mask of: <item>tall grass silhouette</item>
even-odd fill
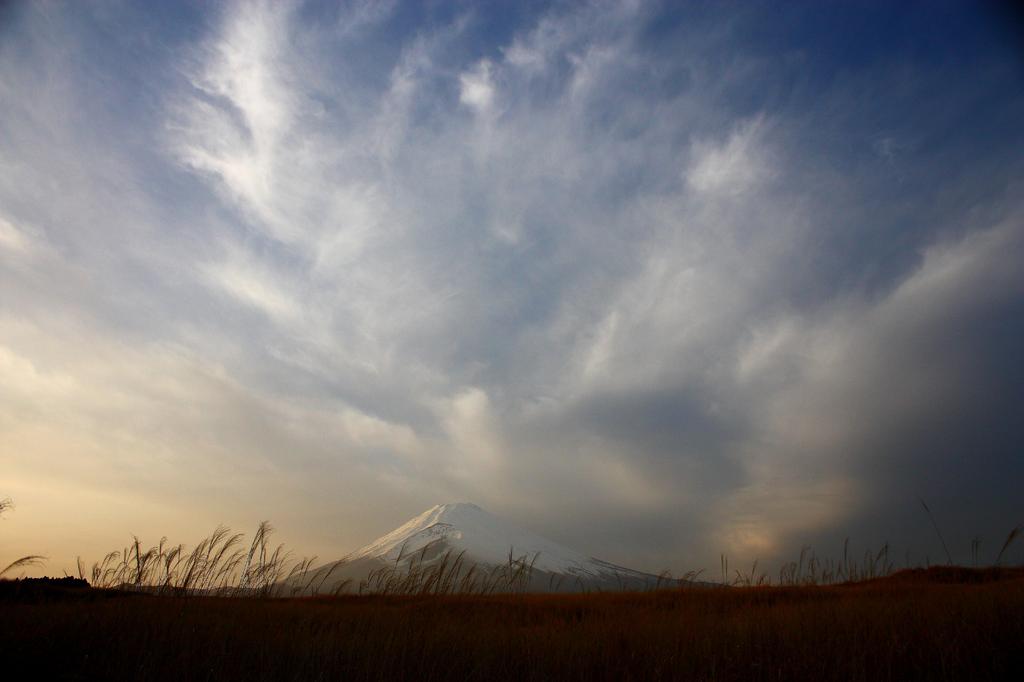
[[[403,546],[393,562],[371,571],[367,578],[360,582],[358,590],[360,594],[393,595],[480,595],[498,593],[523,593],[529,588],[538,554],[515,556],[511,548],[506,563],[485,568],[473,562],[467,562],[465,551],[454,552],[451,548],[432,561],[428,560],[431,550],[437,547],[437,543],[429,543],[415,553],[407,556]]]
[[[840,559],[820,558],[809,546],[770,576],[757,560],[738,570],[721,554],[721,578],[714,583],[699,582],[700,570],[676,579],[664,572],[653,589],[585,594],[534,594],[537,557],[509,554],[502,565],[485,567],[438,543],[398,555],[353,584],[336,576],[350,566],[342,561],[315,569],[316,556],[295,560],[282,544],[272,543],[273,527],[262,521],[251,538],[222,526],[190,548],[162,539],[148,548],[138,537],[88,567],[79,559],[78,574],[100,589],[62,586],[63,581],[0,581],[0,648],[7,669],[33,668],[43,679],[567,679],[846,680],[1021,679],[1024,669],[1024,568],[1007,567],[1024,527],[1013,527],[987,569],[944,565],[898,571],[887,542],[877,550],[853,551],[847,538]],[[550,576],[548,589],[584,586],[560,584],[573,578]],[[978,563],[982,543],[971,540],[971,561]]]
[[[102,558],[88,569],[79,557],[77,574],[95,587],[143,591],[158,594],[264,597],[286,597],[351,594],[387,596],[420,595],[482,595],[539,591],[589,591],[582,582],[567,584],[568,576],[550,575],[544,587],[534,581],[537,554],[516,556],[511,549],[505,562],[496,566],[481,565],[468,558],[465,552],[446,549],[438,540],[410,553],[403,546],[393,560],[369,571],[358,583],[349,578],[331,581],[332,577],[347,566],[344,560],[315,569],[316,556],[294,560],[283,544],[271,544],[272,526],[264,520],[246,545],[245,536],[221,526],[190,550],[184,545],[169,545],[166,537],[147,550],[135,535],[129,545]],[[896,566],[889,543],[854,555],[846,538],[841,558],[820,558],[811,547],[804,546],[795,560],[782,564],[775,576],[759,569],[758,559],[746,570],[730,569],[728,556],[721,555],[721,578],[717,583],[701,582],[703,569],[688,572],[677,578],[664,570],[648,588],[654,590],[714,585],[733,587],[790,587],[840,585],[884,578],[911,565]],[[1024,525],[1012,528],[991,566],[1003,566],[1009,549],[1024,532]],[[976,538],[970,543],[973,560],[976,565],[980,544]],[[39,558],[29,556],[15,564],[26,565]],[[629,589],[623,580],[619,589]]]
[[[10,563],[0,571],[0,579],[7,575],[11,575],[18,569],[22,569],[41,565],[46,561],[46,557],[38,555],[27,555],[17,559]],[[0,498],[0,516],[13,507],[13,501],[9,498]]]
[[[233,533],[222,525],[190,550],[184,545],[169,545],[166,536],[147,550],[136,535],[126,547],[108,554],[88,568],[79,556],[77,563],[78,575],[95,587],[142,591],[159,594],[247,597],[291,597],[303,595],[342,594],[353,586],[358,594],[389,595],[431,595],[521,593],[529,589],[537,556],[514,556],[511,549],[506,564],[486,568],[466,560],[464,552],[445,551],[436,558],[429,556],[438,545],[430,544],[409,555],[403,547],[394,561],[373,570],[354,587],[349,579],[328,583],[333,574],[346,564],[342,561],[314,570],[315,556],[294,560],[283,544],[274,545],[269,541],[274,528],[265,521],[260,523],[246,548],[243,533]]]
[[[314,569],[317,556],[295,560],[284,545],[270,542],[275,529],[263,520],[247,543],[245,535],[220,526],[189,550],[184,544],[171,545],[165,537],[147,549],[136,535],[124,548],[109,553],[89,567],[78,557],[77,575],[97,588],[113,588],[160,594],[247,597],[288,597],[352,593],[364,595],[481,595],[545,591],[534,579],[538,554],[516,556],[510,547],[506,562],[493,566],[477,564],[463,552],[447,549],[437,540],[410,554],[403,545],[394,560],[373,569],[357,583],[349,578],[332,581],[333,575],[347,566],[344,560]],[[749,570],[731,569],[727,555],[720,556],[721,577],[717,584],[733,587],[806,586],[847,584],[887,577],[898,571],[887,542],[877,550],[868,549],[854,556],[846,538],[841,559],[820,558],[811,547],[804,546],[795,560],[782,564],[775,576],[759,569],[759,560],[754,560]],[[649,588],[662,589],[713,584],[700,581],[703,569],[674,578],[668,570],[661,573]],[[588,591],[579,578],[552,574],[547,581],[547,591]],[[1024,533],[1024,525],[1012,527],[991,566],[1002,567],[1010,549]],[[19,570],[41,565],[45,557],[27,554],[0,570],[0,579]],[[951,566],[952,556],[934,516],[923,498],[918,498]],[[972,565],[977,566],[982,542],[977,536],[971,540]],[[13,507],[9,497],[0,499],[0,515]],[[628,589],[627,581],[620,579],[620,589]],[[908,561],[902,568],[911,568]]]
[[[184,544],[169,545],[165,536],[156,545],[144,550],[139,537],[134,536],[131,544],[118,551],[111,552],[87,569],[80,556],[77,563],[79,577],[88,580],[94,587],[136,590],[160,594],[239,596],[272,596],[283,581],[308,568],[313,559],[294,562],[282,543],[274,547],[270,541],[273,529],[269,522],[262,521],[246,548],[243,533],[232,533],[227,527],[218,526],[211,535],[201,540],[189,551]]]

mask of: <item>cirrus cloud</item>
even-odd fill
[[[833,52],[845,8],[815,24],[820,9],[794,6],[792,22],[766,22],[772,8],[680,8],[644,3],[557,5],[518,12],[499,28],[487,12],[395,5],[243,2],[150,14],[133,7],[20,5],[7,8],[0,53],[0,369],[0,445],[12,495],[22,503],[15,540],[24,544],[79,498],[106,524],[127,498],[146,500],[142,523],[99,531],[85,548],[53,535],[39,551],[60,556],[104,550],[128,533],[198,533],[217,520],[243,524],[270,515],[300,550],[338,555],[437,501],[468,497],[598,556],[652,570],[709,565],[721,550],[740,558],[781,559],[803,544],[852,534],[925,552],[913,502],[918,494],[962,512],[953,533],[994,533],[1013,523],[1021,383],[1013,349],[1021,337],[1021,191],[1019,71],[980,10],[967,8],[942,20],[961,27],[959,56],[936,52],[908,9],[864,10],[882,30],[874,43]]]

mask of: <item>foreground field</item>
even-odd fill
[[[1024,679],[1024,576],[1019,569],[935,569],[898,573],[888,578],[848,586],[722,588],[636,593],[541,596],[354,597],[270,600],[133,595],[100,590],[40,591],[0,590],[0,656],[6,672],[30,671],[36,679],[312,680],[461,679],[498,680],[602,679],[805,680]]]

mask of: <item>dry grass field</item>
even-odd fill
[[[641,593],[598,593],[575,595],[351,596],[286,599],[163,596],[74,587],[33,589],[8,580],[0,591],[0,657],[6,670],[42,679],[263,680],[553,680],[964,680],[1024,679],[1024,569],[935,567],[898,572],[887,577],[844,585],[690,588]]]

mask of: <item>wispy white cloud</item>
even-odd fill
[[[495,86],[492,80],[492,66],[488,60],[482,60],[471,70],[459,75],[460,91],[460,101],[479,113],[486,114],[491,110],[495,96]]]
[[[0,247],[17,254],[24,254],[30,251],[32,247],[30,239],[20,230],[7,220],[0,215]]]
[[[769,177],[771,171],[770,158],[757,141],[764,123],[763,118],[749,122],[745,122],[730,134],[728,140],[722,144],[696,143],[694,150],[696,159],[687,174],[687,183],[700,193],[721,194],[732,197],[752,189]]]
[[[781,106],[788,67],[735,43],[744,12],[726,22],[661,27],[658,7],[638,3],[554,7],[529,16],[500,41],[481,33],[477,14],[427,19],[414,27],[397,4],[348,3],[326,18],[297,3],[228,4],[182,29],[172,46],[141,52],[124,20],[160,33],[147,17],[28,7],[17,13],[18,36],[0,43],[0,127],[0,362],[1,448],[21,489],[38,495],[54,462],[64,462],[51,487],[92,500],[117,498],[119,487],[146,497],[153,527],[179,504],[196,504],[195,517],[214,521],[270,515],[321,555],[346,549],[442,497],[465,497],[544,524],[596,554],[654,569],[718,556],[781,554],[822,530],[856,522],[885,496],[871,448],[892,448],[894,461],[912,463],[932,444],[909,425],[941,426],[969,395],[1007,390],[993,370],[974,361],[999,335],[989,329],[1023,298],[1018,268],[1020,195],[1006,161],[981,162],[951,145],[949,154],[1011,187],[1002,194],[934,170],[919,145],[900,146],[901,197],[874,180],[898,133],[862,130],[863,82],[838,78],[820,95]],[[343,531],[310,530],[309,518],[373,519]],[[109,63],[121,59],[127,74],[110,78]],[[103,43],[95,26],[123,37]],[[921,79],[944,80],[922,66]]]

